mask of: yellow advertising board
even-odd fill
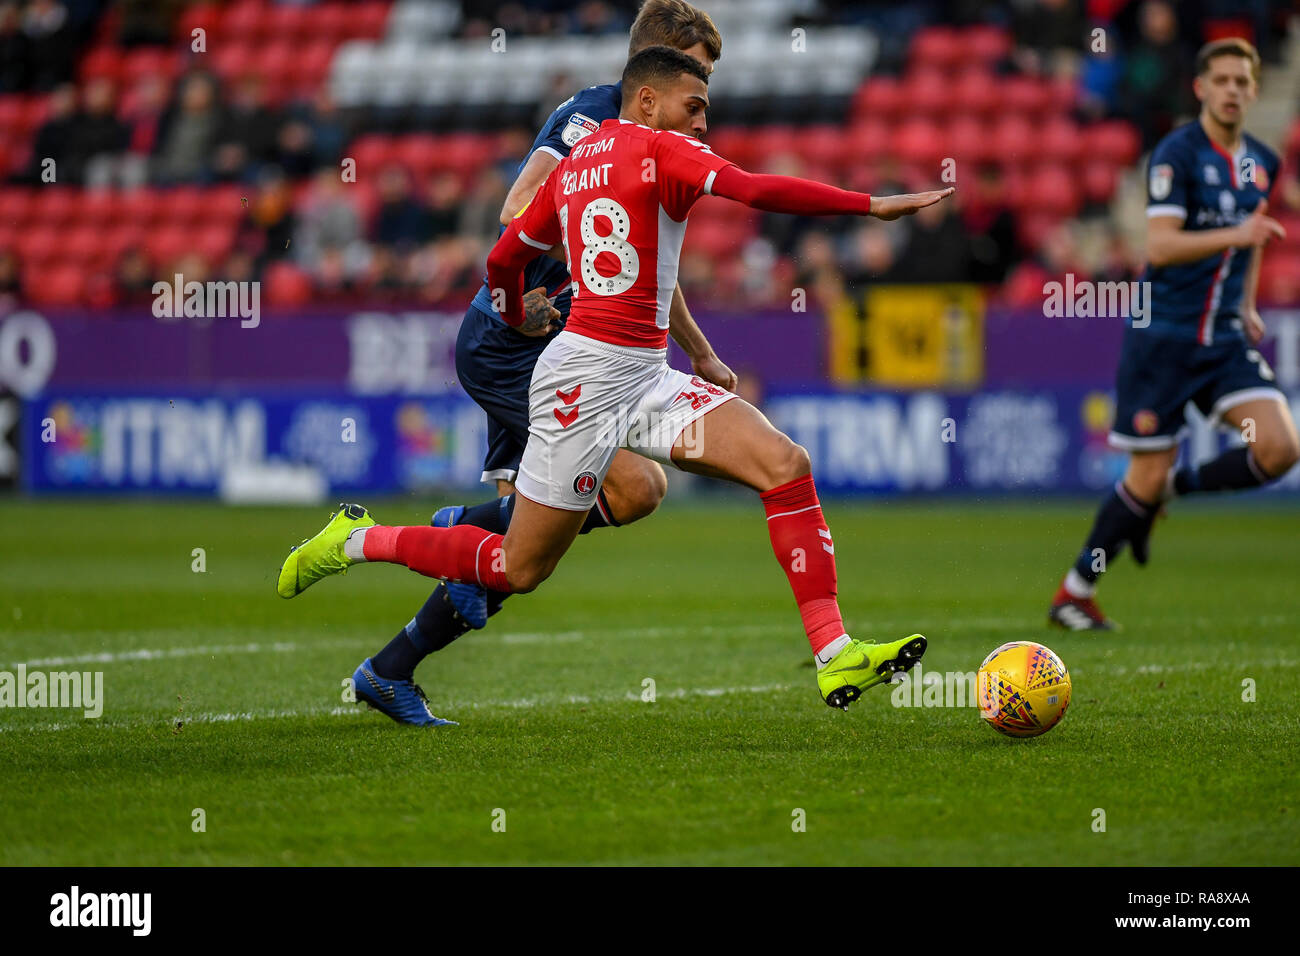
[[[983,375],[983,335],[984,295],[978,286],[951,284],[943,285],[874,285],[856,298],[848,298],[829,310],[831,379],[839,384],[874,384],[900,387],[971,386],[978,384]]]

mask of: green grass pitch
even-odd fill
[[[828,503],[847,625],[856,636],[893,639],[919,630],[929,636],[928,671],[971,671],[1002,641],[1036,639],[1057,650],[1073,674],[1074,702],[1060,726],[1033,741],[1006,740],[983,725],[973,708],[895,708],[889,689],[874,689],[847,713],[829,710],[818,698],[805,639],[756,502],[672,503],[636,527],[584,537],[540,592],[512,599],[489,627],[425,661],[417,675],[439,713],[462,726],[431,731],[406,728],[342,700],[342,680],[405,623],[430,589],[426,580],[394,566],[360,567],[289,602],[274,596],[274,575],[287,547],[319,528],[327,509],[226,509],[210,503],[10,501],[0,503],[0,670],[103,670],[105,709],[97,721],[70,710],[0,709],[0,864],[1290,864],[1300,863],[1300,805],[1296,798],[1300,681],[1295,550],[1300,513],[1279,503],[1187,504],[1157,527],[1152,567],[1140,571],[1125,557],[1105,585],[1102,603],[1125,627],[1117,636],[1071,636],[1045,627],[1046,602],[1089,522],[1094,503]],[[425,501],[370,502],[382,522],[427,521]],[[193,549],[203,548],[206,571],[193,571]],[[656,701],[642,701],[645,679],[655,681]],[[201,807],[207,830],[191,826]]]

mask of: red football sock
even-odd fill
[[[845,633],[836,597],[836,572],[833,543],[818,500],[812,476],[807,475],[761,494],[767,516],[768,528],[775,556],[788,576],[814,654]]]
[[[366,529],[361,550],[367,560],[401,564],[423,575],[478,585],[488,589],[507,593],[511,591],[506,579],[502,535],[469,525],[458,525],[448,528],[417,526],[398,527],[374,526]]]

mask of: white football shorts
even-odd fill
[[[565,330],[541,353],[531,379],[529,437],[516,481],[516,491],[537,503],[565,510],[589,511],[618,448],[625,448],[668,465],[672,447],[692,423],[733,398],[734,393],[666,365],[667,350],[616,346]],[[686,448],[689,456],[692,435],[687,433]]]

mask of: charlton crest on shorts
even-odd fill
[[[1168,164],[1160,164],[1151,168],[1149,188],[1152,199],[1163,200],[1169,196],[1172,188],[1173,172],[1172,166]]]
[[[597,483],[597,477],[593,472],[587,471],[580,474],[574,479],[573,488],[576,494],[583,497],[588,497],[593,494],[596,489]]]

